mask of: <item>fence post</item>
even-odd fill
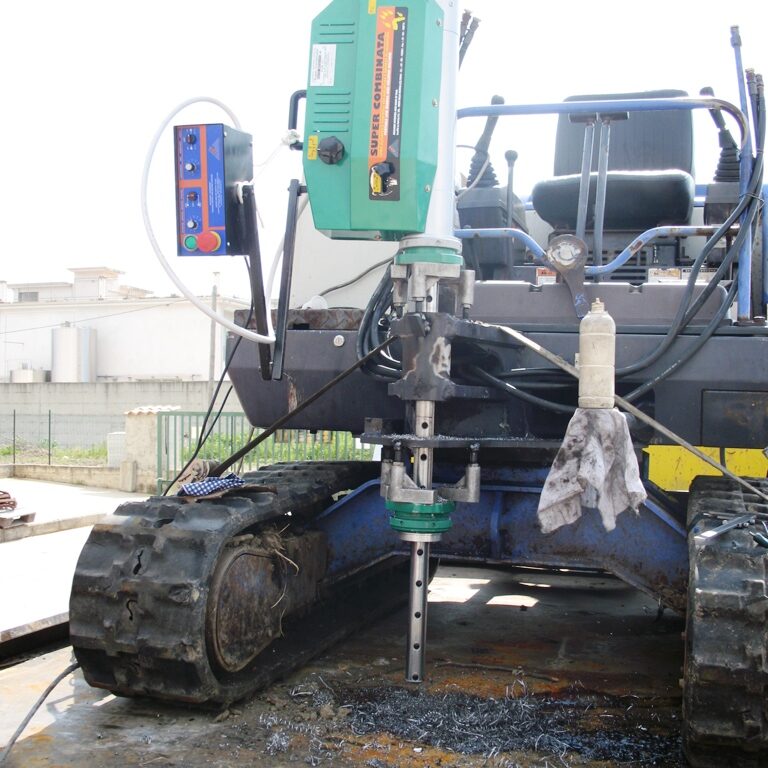
[[[51,411],[49,408],[48,413],[48,465],[51,466],[51,452],[52,444],[51,446],[52,430],[52,420]]]
[[[16,461],[16,409],[13,410],[12,443],[12,462],[15,467]]]

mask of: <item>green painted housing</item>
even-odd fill
[[[400,240],[403,236],[424,231],[437,161],[438,115],[443,32],[442,11],[434,0],[404,0],[386,5],[374,0],[335,0],[313,21],[307,94],[303,159],[315,227],[335,238]],[[337,138],[344,148],[339,161],[327,163],[322,160],[323,139]]]

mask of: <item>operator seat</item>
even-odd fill
[[[690,221],[694,201],[692,116],[690,110],[665,110],[629,113],[629,119],[611,121],[604,230],[639,232],[666,224],[683,225]],[[568,114],[561,114],[558,121],[553,178],[536,183],[532,191],[532,204],[537,213],[557,231],[575,231],[576,224],[585,127],[583,123],[570,121]],[[580,101],[659,98],[686,96],[687,92],[676,90],[658,90],[634,93],[570,96],[565,101]],[[587,230],[593,229],[600,130],[598,121],[594,133]]]

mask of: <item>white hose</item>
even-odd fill
[[[248,330],[237,325],[208,306],[190,291],[174,271],[165,257],[155,236],[149,216],[147,196],[149,174],[155,151],[161,137],[168,125],[179,112],[191,105],[203,102],[210,103],[222,109],[231,119],[236,129],[241,130],[239,121],[232,111],[223,103],[213,97],[193,97],[179,104],[163,121],[152,139],[144,164],[141,186],[141,207],[145,229],[151,245],[159,262],[179,291],[195,306],[213,320],[234,333],[250,341],[269,344],[274,343],[275,337],[272,329],[269,308],[267,312],[269,335],[262,335]],[[276,270],[274,263],[266,295],[267,306],[269,306],[272,284]]]

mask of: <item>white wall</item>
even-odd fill
[[[43,283],[13,284],[13,289],[17,296],[21,293],[25,293],[30,292],[37,293],[37,301],[44,302],[67,300],[73,298],[73,285],[69,283],[60,282],[62,283]]]
[[[16,411],[21,414],[46,414],[49,410],[58,415],[71,416],[91,416],[120,415],[139,407],[163,405],[174,405],[185,411],[203,411],[207,409],[210,398],[210,390],[207,382],[158,382],[145,381],[141,382],[111,382],[88,384],[31,383],[25,384],[0,384],[0,418]],[[242,409],[234,391],[227,400],[225,410],[229,412],[238,412]],[[217,402],[221,403],[221,394]]]
[[[183,298],[151,298],[52,303],[26,303],[0,304],[0,378],[7,382],[11,369],[23,367],[50,369],[52,364],[52,329],[67,322],[96,330],[96,381],[162,379],[178,379],[188,381],[208,380],[209,372],[211,320]],[[219,376],[223,366],[225,330],[217,325],[215,334],[214,377]],[[235,308],[248,307],[245,301],[220,297],[218,304],[219,311],[231,320]]]

